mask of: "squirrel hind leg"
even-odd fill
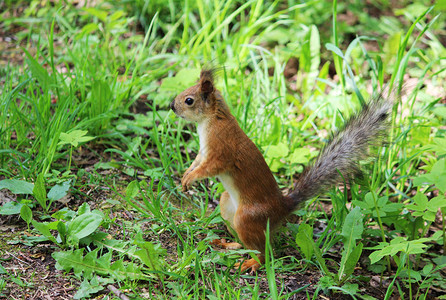
[[[258,217],[259,213],[251,211],[256,209],[256,207],[244,206],[240,205],[238,210],[234,219],[235,228],[234,228],[240,240],[247,249],[256,250],[261,254],[257,254],[258,260],[252,258],[245,261],[241,264],[236,264],[236,267],[240,266],[242,273],[250,269],[254,272],[256,272],[264,262],[265,244],[266,239],[265,234],[267,219],[261,218]]]
[[[243,244],[246,248],[260,251],[263,255],[265,248],[265,233],[266,229],[267,219],[259,216],[258,208],[250,205],[240,205],[236,213],[234,220],[234,228],[239,238]]]

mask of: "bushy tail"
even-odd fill
[[[294,190],[288,195],[296,206],[303,201],[307,200],[325,191],[334,185],[343,181],[342,177],[347,179],[352,177],[360,172],[359,165],[359,161],[367,158],[370,154],[370,146],[377,146],[382,144],[385,139],[389,116],[392,106],[392,102],[380,95],[373,100],[363,106],[361,110],[347,121],[342,129],[334,133],[332,138],[325,146],[312,166],[306,169],[297,182]]]

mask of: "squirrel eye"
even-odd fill
[[[188,105],[192,105],[194,103],[194,99],[189,97],[187,99],[186,97],[185,103]]]

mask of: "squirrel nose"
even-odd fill
[[[170,105],[170,108],[175,112],[176,111],[175,108],[174,103],[175,105],[175,100],[173,100]]]

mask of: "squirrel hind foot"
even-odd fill
[[[224,239],[215,239],[209,244],[216,246],[217,246],[223,249],[235,250],[240,249],[243,247],[240,243],[232,242],[226,242],[226,240]]]
[[[237,269],[240,267],[241,272],[244,273],[248,270],[251,270],[250,274],[251,273],[255,273],[261,266],[262,265],[253,258],[250,259],[246,260],[240,265],[240,263],[237,263],[233,266]]]

